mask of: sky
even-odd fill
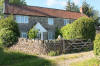
[[[67,0],[25,0],[28,5],[33,6],[47,7],[48,8],[60,9],[64,10],[66,5],[68,4],[66,4]],[[99,11],[100,14],[100,0],[86,0],[89,5],[90,3],[90,7],[91,5],[95,10]],[[82,5],[82,1],[84,0],[71,0],[72,3],[73,1],[76,5],[81,6]]]

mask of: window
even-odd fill
[[[69,23],[69,19],[64,19],[64,25],[70,24]]]
[[[21,35],[22,38],[27,38],[27,33],[26,32],[22,32]]]
[[[48,23],[49,25],[53,25],[54,23],[54,22],[53,18],[48,18]]]
[[[37,38],[40,39],[41,39],[41,33],[39,31],[37,34]]]
[[[28,23],[29,17],[28,16],[24,16],[16,15],[16,22],[19,23]]]
[[[48,32],[48,39],[51,40],[53,39],[53,32]]]

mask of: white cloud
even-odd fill
[[[47,0],[46,5],[49,6],[60,5],[65,6],[66,5],[66,1],[58,0]]]
[[[79,5],[80,4],[80,0],[74,0],[72,1],[76,4],[74,5]]]

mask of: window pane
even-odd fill
[[[27,33],[23,32],[21,34],[22,39],[23,38],[27,38]]]
[[[64,19],[64,25],[69,24],[69,19]]]
[[[19,23],[28,23],[28,18],[29,20],[28,16],[26,16],[16,15],[16,22]]]
[[[53,33],[52,32],[48,32],[48,39],[51,40],[53,39]]]
[[[53,25],[54,23],[53,18],[48,18],[48,23],[49,25]]]

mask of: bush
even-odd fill
[[[55,56],[59,55],[59,51],[51,51],[47,54],[50,56]]]
[[[33,28],[29,30],[28,35],[29,39],[33,39],[37,37],[38,30],[36,30],[33,26]]]
[[[60,32],[60,29],[58,28],[56,28],[55,37],[56,40],[60,34],[61,37],[62,36]]]
[[[93,19],[86,17],[82,17],[80,18],[77,20],[76,20],[71,24],[69,24],[65,26],[62,28],[61,29],[62,36],[66,39],[87,39],[85,40],[91,39],[93,42],[94,39],[96,30],[95,29],[95,23]]]
[[[16,37],[17,35],[19,38],[20,34],[17,23],[14,21],[13,16],[9,16],[9,17],[1,19],[0,22],[0,30],[4,28],[8,28],[6,29],[11,30],[16,33]]]
[[[100,34],[97,34],[95,38],[94,45],[94,54],[98,56],[100,56]]]
[[[1,31],[0,29],[0,46],[6,47],[10,46],[16,42],[17,42],[18,38],[17,38],[15,33],[12,31],[5,28],[4,27]]]

